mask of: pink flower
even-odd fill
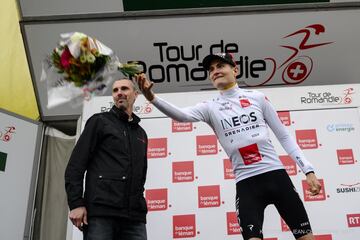
[[[60,58],[61,64],[65,69],[69,68],[70,66],[70,59],[72,56],[68,48],[66,47],[62,53]]]

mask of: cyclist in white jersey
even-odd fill
[[[203,121],[210,125],[214,131],[220,143],[231,160],[237,186],[236,207],[239,223],[241,227],[243,238],[253,240],[263,239],[262,228],[265,207],[270,204],[274,204],[281,216],[289,226],[295,238],[301,240],[314,240],[310,224],[303,204],[283,166],[270,140],[268,127],[270,127],[285,150],[301,169],[305,175],[311,194],[315,195],[320,192],[321,186],[314,172],[314,168],[306,159],[300,148],[279,119],[277,113],[264,94],[258,91],[240,89],[237,84],[236,79],[239,70],[234,62],[231,54],[226,53],[210,54],[203,61],[203,67],[209,71],[209,77],[212,83],[220,92],[217,97],[190,107],[180,108],[169,103],[154,94],[152,90],[153,83],[148,80],[144,74],[137,75],[135,78],[144,96],[162,112],[177,121],[184,122],[190,122]]]

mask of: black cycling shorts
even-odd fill
[[[240,181],[236,184],[236,209],[239,223],[241,227],[244,240],[245,240],[255,237],[263,239],[262,228],[264,217],[264,211],[267,205],[274,204],[280,215],[290,228],[293,234],[296,239],[312,232],[308,217],[306,211],[302,202],[286,171],[282,169],[272,171],[245,179]]]

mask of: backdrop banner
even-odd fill
[[[149,239],[202,239],[207,240],[230,239],[242,239],[235,212],[235,184],[230,161],[217,140],[211,128],[204,123],[180,123],[167,118],[140,95],[136,103],[135,111],[142,119],[141,124],[149,135],[148,159],[149,163],[145,195],[149,211],[147,224]],[[319,195],[312,197],[306,189],[305,177],[298,166],[288,156],[272,133],[273,143],[307,210],[317,240],[356,240],[360,234],[360,209],[358,205],[360,198],[359,160],[360,152],[358,141],[360,137],[359,96],[360,91],[359,84],[324,86],[261,89],[275,106],[283,123],[296,140],[309,160],[315,166],[317,175],[321,182],[322,189]],[[292,234],[273,206],[269,206],[265,211],[264,234],[266,240],[285,240],[292,239]],[[214,90],[204,92],[158,94],[163,98],[179,106],[188,106],[217,95]],[[83,114],[83,125],[92,114],[110,109],[112,101],[111,97],[99,97],[85,103]],[[74,229],[73,240],[81,240],[81,234]]]

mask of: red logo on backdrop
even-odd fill
[[[242,108],[245,108],[251,106],[251,104],[249,100],[247,99],[240,99],[240,104]]]
[[[297,142],[301,149],[313,149],[318,148],[318,144],[316,130],[314,129],[311,129],[307,130],[297,130],[295,131]]]
[[[354,158],[353,151],[352,149],[338,149],[337,152],[338,161],[339,165],[352,164],[356,163],[355,162]]]
[[[235,177],[234,173],[233,172],[231,161],[229,159],[225,159],[223,160],[224,172],[224,179],[234,179]]]
[[[348,88],[343,91],[345,96],[343,98],[343,103],[346,104],[351,104],[352,102],[352,97],[351,95],[355,93],[353,88]]]
[[[302,180],[303,193],[304,197],[304,201],[321,201],[326,200],[326,195],[325,190],[324,183],[323,179],[319,179],[319,181],[321,185],[321,189],[318,195],[313,196],[312,197],[310,192],[309,189],[308,191],[309,187],[307,183],[306,180]]]
[[[196,214],[190,214],[188,215],[177,215],[173,216],[173,238],[184,238],[195,237],[196,235],[195,215]]]
[[[185,161],[181,162],[173,162],[172,165],[172,179],[173,183],[182,182],[190,182],[194,181],[194,165],[193,161]]]
[[[280,218],[281,220],[281,230],[282,232],[286,232],[290,231],[290,229],[286,223],[282,218]]]
[[[289,39],[295,39],[296,42],[290,45],[279,45],[289,53],[284,60],[278,61],[271,57],[267,57],[262,60],[267,67],[268,70],[260,78],[248,78],[248,71],[240,69],[242,74],[244,72],[245,85],[250,86],[260,86],[270,82],[273,78],[276,72],[278,72],[283,82],[287,84],[299,84],[306,80],[312,71],[315,60],[308,54],[311,53],[311,49],[325,46],[333,42],[327,42],[319,41],[319,35],[325,33],[325,26],[321,24],[311,24],[295,31],[282,37],[286,42]],[[239,61],[243,61],[243,57],[241,56]]]
[[[220,206],[220,186],[218,185],[212,185],[210,186],[199,186],[198,189],[198,207],[201,208],[216,207]]]
[[[316,240],[332,240],[332,235],[330,234],[326,234],[324,235],[314,235],[315,239]]]
[[[4,131],[0,131],[0,140],[4,141],[5,142],[9,142],[11,140],[12,136],[15,132],[16,128],[13,126],[8,126],[10,127],[6,127]]]
[[[168,205],[168,199],[167,195],[168,190],[166,188],[164,189],[150,189],[146,190],[146,196],[147,206],[149,211],[157,211],[166,210]]]
[[[218,152],[218,150],[217,139],[215,135],[205,135],[201,136],[196,136],[197,154],[198,155],[208,155],[217,154]]]
[[[290,112],[288,111],[283,111],[281,112],[277,112],[278,116],[282,123],[286,126],[290,126],[291,124]]]
[[[167,138],[154,138],[148,140],[148,150],[147,157],[150,158],[163,158],[167,157]]]
[[[293,161],[291,157],[287,155],[280,155],[279,158],[283,164],[289,176],[296,175],[297,173],[297,166],[295,162],[296,161]]]
[[[152,112],[152,108],[153,108],[151,103],[147,101],[142,105],[140,106],[141,105],[136,105],[135,103],[134,108],[134,110],[133,108],[135,114],[139,114],[140,115],[144,114],[148,114]]]
[[[172,120],[172,132],[191,132],[193,130],[193,126],[191,122],[178,122],[174,120]]]
[[[240,154],[242,157],[245,165],[249,165],[262,160],[262,158],[258,148],[257,144],[253,144],[240,148],[239,150]]]
[[[347,218],[348,226],[349,228],[356,227],[360,227],[360,214],[347,214]]]
[[[228,235],[232,235],[241,234],[240,225],[239,225],[236,212],[228,212],[226,213],[227,219],[227,233]]]

